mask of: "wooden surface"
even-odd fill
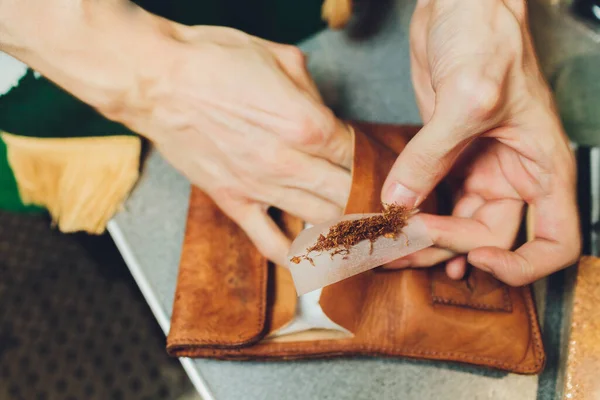
[[[566,365],[564,394],[563,398],[573,400],[591,400],[600,399],[600,259],[593,257],[583,257],[579,264],[573,299],[573,307],[571,319],[571,330],[568,343],[568,349]]]

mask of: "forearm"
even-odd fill
[[[160,51],[168,36],[164,32],[165,21],[153,16],[126,0],[0,0],[0,49],[24,62],[77,97],[97,108],[110,110],[118,100],[132,95],[144,80],[152,79],[153,69],[161,60]]]

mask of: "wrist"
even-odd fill
[[[22,0],[0,0],[0,49],[19,59],[75,96],[106,114],[115,113],[115,108],[128,106],[128,102],[135,102],[145,82],[152,82],[160,76],[165,57],[166,44],[174,41],[168,33],[170,22],[152,15],[127,0],[109,1],[75,0],[54,0],[44,1]]]

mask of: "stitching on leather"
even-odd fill
[[[495,366],[514,371],[525,372],[531,372],[539,370],[541,363],[539,359],[531,366],[525,366],[517,364],[506,363],[493,358],[467,355],[463,353],[427,351],[428,350],[402,349],[375,349],[365,346],[349,347],[349,352],[345,350],[340,350],[330,349],[334,352],[329,354],[327,349],[320,353],[307,354],[300,357],[305,358],[315,358],[320,356],[324,356],[337,354],[342,355],[352,355],[353,350],[359,354],[371,355],[415,357],[430,356],[449,359],[456,361],[469,362],[481,365]],[[274,357],[301,358],[294,355],[266,355],[240,354],[241,357],[256,358],[272,358]],[[176,349],[170,349],[182,356],[193,356],[199,353],[192,349],[179,351]],[[236,349],[231,349],[223,357],[231,356],[235,357]],[[285,351],[298,351],[304,350],[301,348],[290,348]],[[206,350],[211,351],[208,347]]]
[[[491,306],[487,304],[481,303],[466,302],[458,301],[437,296],[432,296],[434,303],[439,304],[449,305],[456,306],[462,306],[466,308],[480,309],[490,311],[512,312],[512,307],[509,303],[508,306],[505,301],[502,307]]]
[[[415,349],[397,348],[374,348],[370,346],[349,346],[348,350],[361,352],[361,354],[370,354],[374,353],[384,355],[407,356],[405,357],[416,356],[428,356],[451,358],[457,361],[474,362],[479,362],[516,371],[534,371],[538,370],[541,364],[539,361],[534,364],[534,368],[517,364],[503,362],[493,358],[478,356],[457,352],[443,352]],[[301,357],[315,357],[328,355],[328,351],[336,352],[341,355],[352,355],[345,350],[339,350],[332,347],[326,348],[321,352],[308,355]],[[250,354],[246,355],[240,354],[243,358],[246,356],[250,358],[261,357],[280,357],[275,354],[262,356]],[[300,347],[285,348],[285,352],[303,351],[307,349]],[[191,355],[197,353],[192,349],[180,351],[180,353]],[[227,355],[233,356],[240,350],[234,349],[229,349]],[[281,357],[287,357],[294,358],[294,355],[284,355]],[[204,350],[211,351],[210,347]],[[177,351],[178,349],[171,349]]]

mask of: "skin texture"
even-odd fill
[[[159,18],[125,1],[55,0],[0,0],[0,49],[20,59],[105,115],[148,137],[169,162],[212,197],[225,213],[241,226],[263,254],[273,261],[284,263],[290,243],[267,214],[268,207],[274,206],[316,224],[340,215],[350,189],[352,152],[352,134],[324,104],[306,68],[304,55],[296,47],[272,43],[229,28],[201,26],[189,27]]]
[[[562,128],[548,87],[539,68],[527,23],[525,0],[420,0],[416,6],[410,31],[412,76],[419,108],[425,125],[397,160],[382,190],[382,201],[418,205],[444,176],[448,176],[458,193],[452,216],[422,215],[437,245],[394,263],[389,267],[424,267],[448,260],[447,273],[456,280],[464,275],[467,263],[493,274],[510,285],[526,284],[573,263],[579,255],[581,243],[576,198],[576,174],[574,157]],[[526,205],[532,209],[534,240],[510,252]]]

